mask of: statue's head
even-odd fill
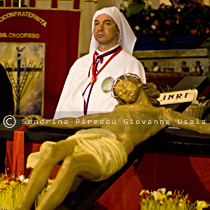
[[[119,104],[124,104],[128,103],[130,104],[135,103],[139,96],[141,89],[142,83],[140,79],[137,75],[133,74],[126,74],[117,78],[114,83],[113,90],[114,97],[118,100]]]
[[[160,104],[157,98],[159,98],[160,94],[160,93],[157,89],[156,85],[153,83],[142,83],[141,80],[138,75],[137,75],[129,73],[127,74],[122,75],[115,80],[113,87],[113,93],[114,97],[118,100],[119,105],[126,104],[132,104],[136,102],[140,95],[142,91],[144,92],[153,106],[159,106]]]

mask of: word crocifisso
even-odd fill
[[[38,33],[12,33],[0,32],[0,38],[21,38],[19,39],[24,38],[38,39],[40,38],[40,34]]]

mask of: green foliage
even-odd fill
[[[129,4],[129,5],[126,10],[126,17],[129,17],[133,14],[139,13],[145,6],[145,2],[143,0],[141,1],[133,1],[133,3]]]
[[[199,36],[203,40],[210,35],[210,17],[209,19],[210,11],[210,7],[196,2],[189,4],[174,4],[170,6],[162,4],[158,9],[153,9],[149,7],[147,8],[143,7],[143,3],[137,4],[137,2],[133,2],[133,3],[129,5],[127,19],[136,36],[155,34],[160,36],[177,35],[191,34]]]
[[[150,192],[147,190],[142,190],[140,194],[141,198],[140,207],[141,210],[201,210],[204,208],[208,208],[209,206],[208,202],[202,201],[197,201],[193,203],[188,195],[184,195],[183,192],[176,192],[176,190],[173,194],[170,190],[166,194],[166,190],[165,188],[161,188],[156,191]]]
[[[22,197],[24,193],[29,179],[24,179],[26,178],[22,175],[18,177],[12,176],[13,175],[2,174],[0,177],[0,209],[11,210],[15,209],[21,201]],[[38,196],[35,202],[36,207],[41,201],[46,193],[48,188],[52,185],[53,181],[54,180],[48,180],[47,186],[46,186]]]

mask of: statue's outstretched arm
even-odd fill
[[[65,118],[54,120],[56,119],[45,119],[38,115],[31,115],[27,117],[25,117],[25,124],[30,128],[38,127],[42,126],[47,127],[51,127],[65,129],[85,128],[94,128],[101,127],[102,125],[102,121],[106,120],[109,117],[110,113],[99,113],[95,114],[87,115],[76,118]]]
[[[210,123],[206,123],[205,120],[200,120],[194,117],[184,114],[168,109],[164,113],[165,117],[170,121],[171,125],[172,126],[194,131],[205,134],[210,134]]]

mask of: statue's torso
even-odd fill
[[[104,124],[101,128],[107,129],[111,131],[116,135],[118,140],[123,143],[129,154],[133,150],[134,146],[142,142],[150,137],[154,135],[160,130],[166,126],[166,122],[163,119],[162,112],[165,108],[157,108],[151,105],[145,104],[133,104],[131,105],[123,105],[116,107],[114,111],[111,114],[109,118],[109,124]]]

